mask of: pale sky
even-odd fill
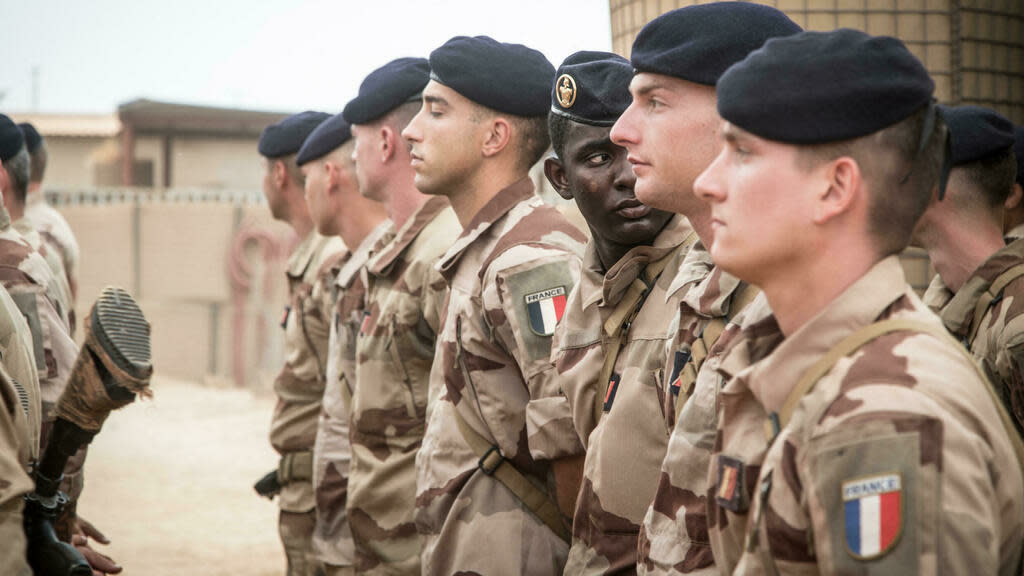
[[[522,43],[542,51],[555,66],[575,50],[611,50],[609,0],[418,0],[23,0],[0,0],[0,56],[0,112],[33,112],[32,69],[38,66],[39,112],[113,112],[118,104],[138,98],[288,112],[311,108],[336,113],[357,93],[358,85],[368,72],[400,56],[424,56],[454,35],[489,35],[500,41]]]

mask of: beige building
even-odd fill
[[[758,4],[766,4],[782,10],[807,30],[829,30],[841,27],[858,29],[874,35],[898,36],[926,66],[936,83],[936,96],[942,103],[983,105],[999,111],[1017,124],[1024,124],[1024,0],[757,0]],[[688,5],[708,3],[694,0],[609,0],[614,51],[628,57],[636,35],[645,24],[662,13]],[[912,249],[904,253],[902,260],[910,282],[917,290],[923,291],[934,273],[923,251]]]

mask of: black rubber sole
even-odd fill
[[[151,372],[150,327],[137,303],[125,289],[108,286],[103,291],[95,304],[91,319],[91,328],[99,343],[118,367],[137,378],[146,378]]]

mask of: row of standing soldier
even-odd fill
[[[284,315],[288,361],[274,385],[279,398],[270,435],[281,464],[256,485],[263,495],[280,494],[280,531],[290,574],[644,574],[965,573],[1020,574],[1024,536],[1021,433],[1024,425],[1024,337],[1017,300],[1024,292],[1021,171],[1022,130],[989,109],[936,106],[933,81],[900,41],[847,30],[805,32],[776,9],[738,2],[675,9],[641,30],[628,60],[602,51],[574,53],[556,71],[538,51],[481,37],[455,37],[425,58],[398,58],[371,73],[340,115],[302,112],[266,129],[260,143],[268,204],[303,239],[288,265],[290,303]],[[922,302],[907,285],[896,256],[912,242],[926,249],[939,274]],[[536,195],[527,174],[551,144],[543,171],[557,194],[576,203],[588,235]]]

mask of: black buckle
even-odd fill
[[[498,445],[493,445],[478,461],[478,468],[488,476],[492,476],[497,469],[506,460],[501,454]],[[492,466],[488,467],[485,462],[493,453],[497,454],[498,458],[496,463]]]

